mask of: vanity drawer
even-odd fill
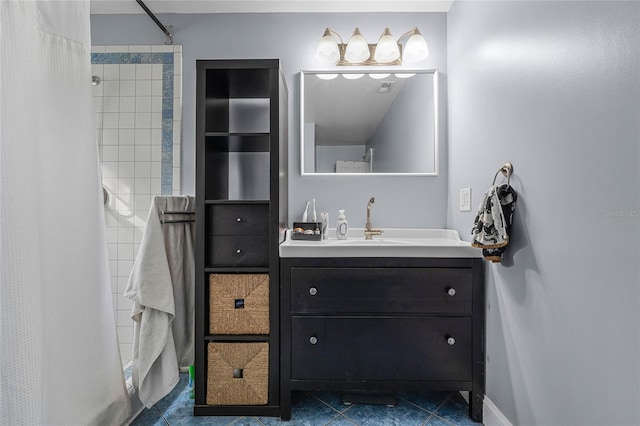
[[[353,313],[395,313],[406,314],[410,313],[431,314],[472,314],[472,268],[315,268],[293,267],[291,271],[292,282],[291,289],[291,311],[295,313]]]
[[[230,236],[239,235],[268,235],[269,206],[265,204],[214,204],[207,206],[207,221],[208,235],[226,235]]]
[[[267,236],[217,236],[214,238],[210,238],[208,242],[208,267],[269,267],[269,249]]]
[[[291,379],[298,380],[389,381],[394,380],[419,381],[437,380],[458,381],[470,381],[472,376],[472,321],[470,317],[424,317],[420,318],[400,317],[309,317],[293,316],[291,350],[292,364]]]

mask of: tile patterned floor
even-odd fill
[[[349,406],[343,404],[340,394],[326,392],[294,393],[292,399],[292,416],[290,421],[284,422],[278,418],[264,417],[193,417],[193,400],[189,398],[188,377],[187,373],[182,373],[178,384],[172,392],[150,409],[145,409],[131,425],[136,426],[166,426],[183,425],[238,426],[391,426],[456,426],[479,425],[468,418],[468,405],[458,392],[396,393],[398,404],[392,408],[381,405],[353,404]]]

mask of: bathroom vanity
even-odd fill
[[[287,240],[280,245],[281,267],[281,366],[281,418],[288,419],[291,414],[291,390],[317,390],[373,393],[411,390],[470,391],[470,417],[476,421],[482,421],[482,406],[485,388],[484,339],[484,310],[485,298],[482,260],[477,250],[458,239],[455,230],[416,230],[412,232],[386,230],[384,238],[365,240],[360,236],[343,241],[331,240],[316,242]]]

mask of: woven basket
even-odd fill
[[[227,335],[236,334],[269,334],[269,274],[210,274],[210,333]]]
[[[206,401],[208,405],[266,405],[268,401],[268,380],[269,346],[267,342],[253,343],[227,343],[216,342],[208,344],[208,359],[207,394]]]

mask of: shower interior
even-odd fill
[[[154,195],[180,195],[180,162],[182,94],[182,45],[133,45],[129,46],[92,46],[92,78],[95,119],[105,201],[105,215],[114,313],[123,367],[127,368],[132,358],[133,324],[131,317],[132,302],[123,296],[144,230],[150,205]]]

